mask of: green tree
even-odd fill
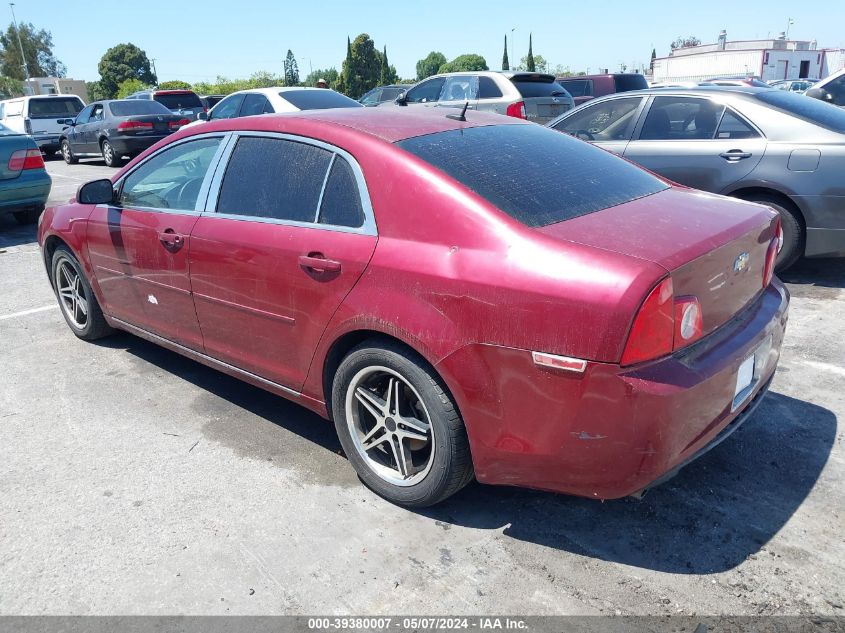
[[[86,81],[86,90],[88,97],[88,101],[96,101],[109,98],[102,90],[101,85],[99,81]]]
[[[169,81],[161,82],[158,86],[159,89],[166,90],[188,90],[192,88],[191,84],[180,80],[171,80]]]
[[[656,58],[656,50],[654,47],[651,54],[650,69],[653,72],[655,60]]]
[[[139,80],[134,78],[130,78],[120,83],[117,90],[116,96],[118,99],[122,99],[136,92],[150,88],[150,86]]]
[[[299,73],[298,66],[292,51],[288,49],[284,64],[284,86],[297,86],[299,83]]]
[[[502,71],[506,71],[510,70],[509,63],[508,55],[507,34],[504,37],[504,50],[502,62]]]
[[[682,48],[693,47],[701,45],[701,40],[694,36],[688,36],[687,38],[679,37],[674,41],[670,45],[671,50]]]
[[[149,59],[143,50],[131,43],[124,43],[108,49],[99,62],[98,69],[101,77],[100,84],[102,93],[110,98],[117,94],[118,86],[128,79],[136,79],[144,84],[153,85],[158,81],[151,69]]]
[[[24,95],[24,86],[22,81],[17,79],[5,76],[0,76],[0,98],[8,98],[20,96]]]
[[[435,51],[431,51],[425,58],[418,61],[416,65],[417,81],[420,81],[432,75],[437,74],[441,66],[447,63],[446,57],[442,53]]]
[[[541,55],[533,55],[534,63],[534,72],[544,73],[549,72],[549,65],[546,59]],[[521,59],[519,67],[514,70],[529,71],[528,66],[529,58],[526,56]]]
[[[66,73],[66,66],[53,55],[53,45],[51,33],[43,29],[37,31],[31,23],[20,23],[17,32],[13,24],[9,25],[5,32],[0,34],[0,75],[14,79],[23,80],[25,76],[21,54],[21,45],[24,52],[27,70],[30,77],[43,77],[47,76],[64,77]],[[17,41],[20,34],[20,43]]]
[[[375,48],[374,41],[365,33],[361,33],[348,45],[347,60],[344,61],[341,74],[343,92],[352,98],[357,98],[379,84],[381,73],[381,55]]]
[[[385,45],[382,53],[378,53],[380,58],[380,72],[379,85],[390,85],[396,83],[398,80],[398,74],[395,68],[389,64],[386,47]]]
[[[438,69],[438,73],[475,71],[485,71],[489,69],[483,56],[475,54],[464,54],[457,57],[450,62],[444,64]]]
[[[327,82],[330,88],[337,89],[337,85],[339,74],[336,68],[333,67],[328,69],[319,69],[312,72],[307,75],[304,81],[305,86],[316,87],[318,79],[323,79]]]
[[[529,47],[525,65],[528,72],[536,72],[536,68],[535,59],[533,53],[532,35],[533,34],[529,33]]]

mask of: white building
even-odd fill
[[[673,50],[668,56],[654,59],[653,82],[668,82],[699,81],[719,76],[754,76],[766,81],[783,79],[822,78],[845,66],[845,52],[841,49],[818,49],[816,41],[787,40],[783,33],[776,39],[727,41],[726,32],[722,30],[717,43],[677,49]]]

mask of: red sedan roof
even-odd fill
[[[262,116],[262,128],[269,129],[273,126],[266,123],[274,119],[285,120],[296,118],[322,121],[351,128],[357,131],[374,136],[391,143],[418,136],[456,129],[494,125],[526,123],[518,119],[502,115],[467,111],[465,123],[448,118],[446,114],[458,114],[460,110],[452,108],[387,106],[375,108],[342,108],[304,111],[295,113]]]

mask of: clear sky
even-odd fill
[[[129,41],[144,49],[155,62],[160,80],[180,79],[191,82],[214,79],[218,75],[242,79],[259,70],[280,74],[287,49],[293,50],[303,79],[312,68],[340,67],[346,52],[346,37],[368,32],[379,48],[386,45],[389,59],[403,78],[414,77],[416,62],[433,50],[441,51],[449,59],[463,53],[483,54],[492,70],[500,68],[505,33],[514,49],[512,64],[527,53],[529,32],[533,33],[534,54],[543,55],[552,66],[560,64],[575,71],[647,64],[653,46],[659,56],[668,54],[670,42],[679,36],[695,35],[705,43],[715,42],[721,29],[727,29],[729,40],[775,37],[792,17],[791,39],[816,39],[820,47],[845,47],[845,0],[794,1],[782,0],[702,0],[570,1],[429,0],[425,2],[368,0],[237,0],[124,0],[96,3],[69,3],[58,0],[16,0],[16,18],[52,32],[56,56],[67,65],[69,77],[90,80],[98,79],[97,62],[108,47]],[[10,7],[0,7],[11,22]]]

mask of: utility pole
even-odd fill
[[[511,39],[511,51],[510,64],[514,70],[516,68],[519,66],[518,61],[514,57],[514,42],[515,36],[514,38],[515,27],[511,29],[512,36]]]
[[[794,20],[792,18],[788,18],[787,28],[786,30],[785,37],[786,35],[786,40],[789,40],[789,36],[790,26],[794,24]]]
[[[27,82],[29,82],[30,78],[21,39],[20,34],[19,28],[17,24],[15,15],[14,10],[14,1],[9,3],[13,18],[13,22],[17,36],[17,38],[22,58],[22,65],[24,72],[25,77]]]

